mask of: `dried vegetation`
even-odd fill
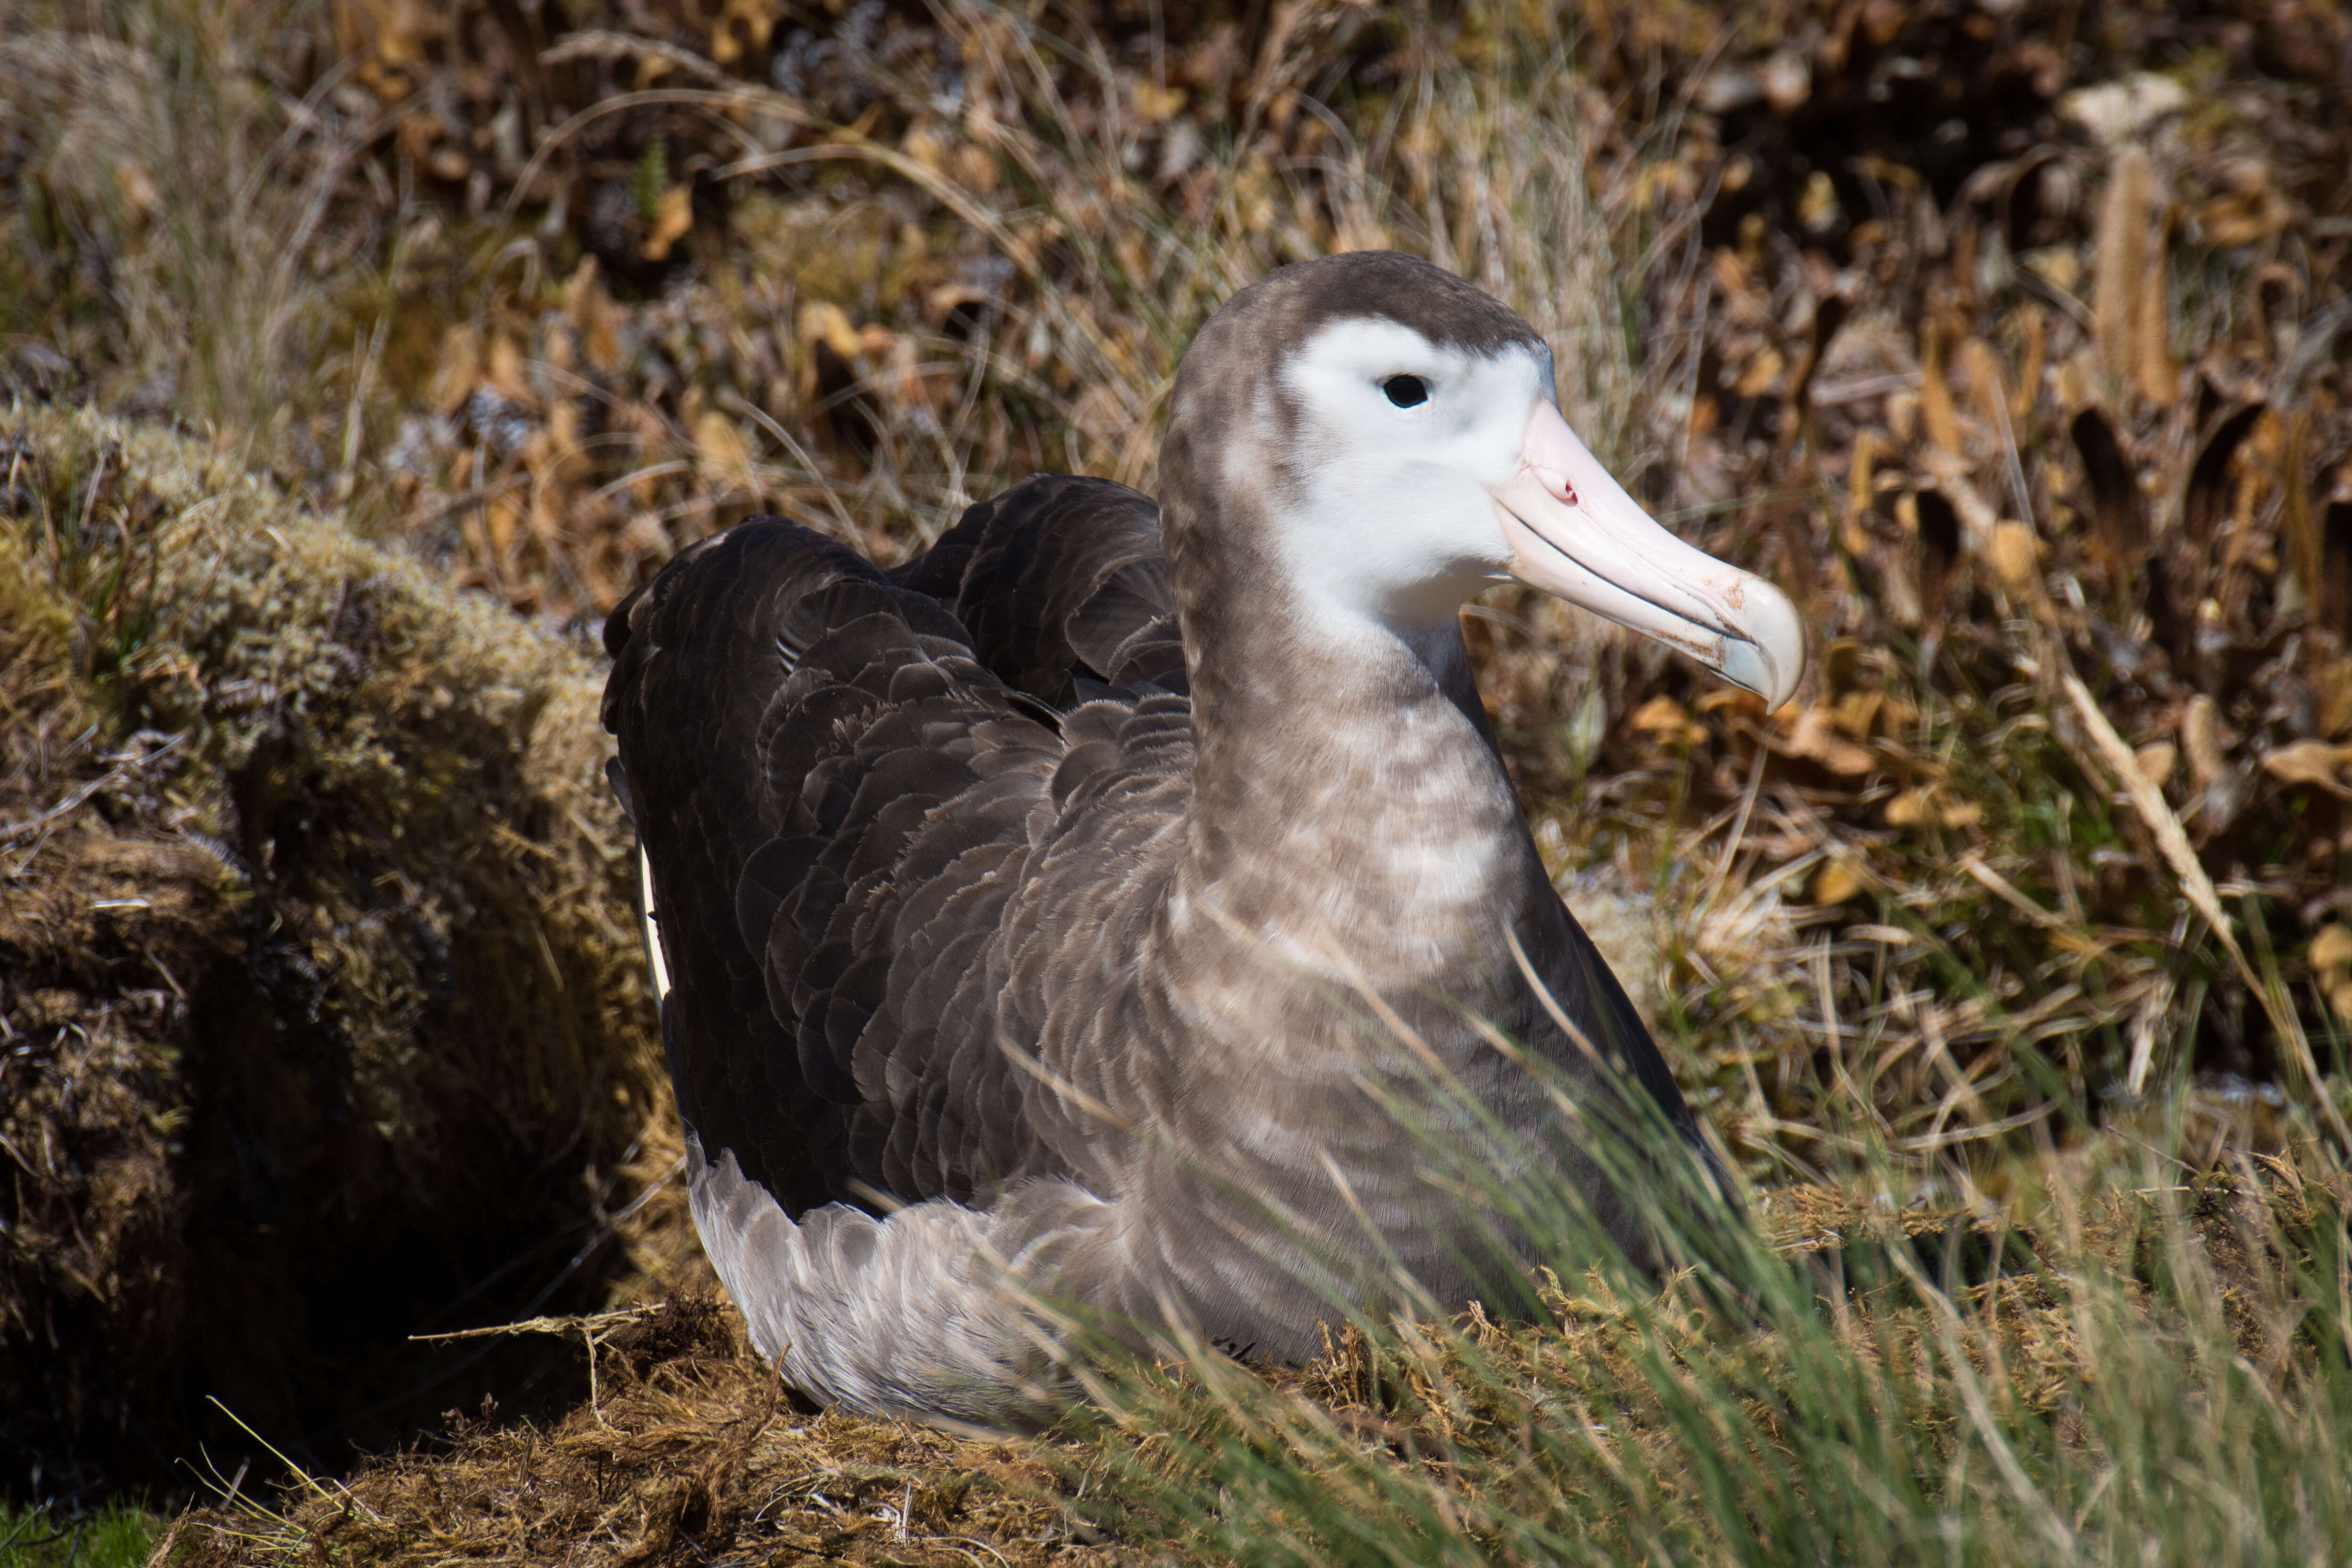
[[[1102,1403],[1035,1440],[989,1440],[793,1410],[732,1319],[702,1299],[538,1327],[588,1336],[601,1391],[551,1427],[450,1418],[438,1438],[341,1481],[304,1479],[272,1504],[240,1498],[183,1519],[165,1554],[185,1563],[802,1563],[1089,1564],[1160,1561],[1310,1563],[1924,1561],[1961,1542],[1968,1561],[2074,1563],[2322,1561],[2352,1525],[2347,1319],[2326,1297],[2345,1269],[2352,1177],[2326,1156],[2261,1157],[2191,1179],[2135,1187],[2161,1164],[2110,1145],[2103,1171],[2070,1170],[2024,1229],[1993,1217],[1885,1207],[1831,1189],[1783,1189],[1759,1205],[1773,1251],[1742,1266],[1752,1288],[1738,1333],[1695,1272],[1654,1286],[1606,1269],[1545,1280],[1532,1324],[1347,1325],[1306,1369],[1246,1368],[1213,1354],[1105,1373]]]
[[[173,1458],[226,1423],[203,1418],[207,1394],[316,1454],[395,1437],[429,1413],[453,1359],[402,1354],[397,1335],[443,1313],[528,1309],[537,1292],[592,1303],[618,1262],[614,1217],[677,1156],[676,1137],[646,1114],[664,1101],[625,881],[627,841],[602,779],[592,660],[298,506],[196,442],[88,412],[22,410],[0,451],[10,501],[0,692],[11,739],[0,784],[0,938],[6,1227],[0,1274],[0,1423],[12,1467],[69,1482],[86,1469],[170,1484]],[[584,1278],[575,1252],[608,1252]]]
[[[586,1333],[600,1376],[597,1393],[548,1428],[451,1415],[440,1439],[413,1454],[372,1466],[347,1483],[320,1482],[291,1488],[275,1511],[250,1503],[190,1518],[176,1532],[191,1568],[307,1555],[414,1568],[453,1561],[594,1564],[709,1561],[743,1552],[753,1561],[832,1561],[929,1568],[990,1563],[1101,1568],[1142,1558],[1109,1544],[1063,1503],[1054,1471],[1022,1443],[960,1437],[930,1429],[792,1410],[789,1395],[750,1349],[735,1316],[707,1297],[681,1296],[655,1307],[549,1325],[557,1332]]]
[[[1857,1205],[2041,1204],[2143,1139],[2204,1172],[2345,1134],[2352,966],[2352,428],[2347,22],[2317,1],[2092,6],[1937,0],[1384,11],[1342,3],[1067,7],[650,4],[48,6],[0,21],[0,373],[15,400],[0,617],[8,758],[0,785],[12,1200],[0,1367],[70,1365],[17,1454],[114,1422],[101,1465],[135,1448],[121,1412],[184,1406],[198,1241],[263,1223],[214,1194],[267,1189],[307,1218],[269,1248],[350,1267],[250,1276],[211,1318],[278,1344],[397,1338],[430,1315],[417,1301],[353,1330],[349,1296],[428,1252],[451,1289],[540,1244],[542,1282],[661,1172],[669,1133],[640,1012],[577,632],[677,548],[757,509],[790,509],[886,559],[919,545],[970,499],[1036,467],[1150,481],[1158,403],[1191,330],[1222,296],[1275,264],[1349,246],[1426,253],[1516,303],[1559,348],[1567,409],[1662,517],[1796,593],[1822,634],[1801,699],[1775,716],[1547,601],[1499,595],[1470,622],[1486,686],[1547,854],[1655,1017],[1679,1072],[1751,1177],[1841,1182]],[[351,1485],[388,1520],[457,1461],[593,1452],[605,1427],[752,1399],[756,1378],[712,1354],[547,1428],[476,1428]],[[749,1456],[704,1498],[608,1519],[583,1553],[684,1560],[765,1471]],[[621,1290],[674,1252],[676,1204],[658,1197],[570,1277]],[[487,1479],[457,1532],[488,1557],[550,1552]],[[248,1039],[344,1065],[295,1091],[200,1044]],[[711,1426],[687,1460],[646,1438],[630,1464],[701,1475],[736,1440]],[[267,497],[277,537],[190,507],[213,492]],[[49,410],[76,402],[200,433],[200,444]],[[538,1311],[513,1276],[446,1321]],[[252,1394],[233,1402],[273,1437],[317,1428]],[[292,1528],[233,1550],[289,1551],[327,1516],[315,1497]],[[251,1315],[299,1281],[312,1294],[300,1322]],[[1074,1552],[1061,1502],[1017,1528]],[[354,1557],[426,1550],[395,1529]],[[362,548],[296,508],[341,509]],[[350,1380],[323,1353],[300,1389]],[[912,1551],[880,1524],[854,1551]],[[208,995],[244,998],[215,1033]]]

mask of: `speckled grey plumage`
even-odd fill
[[[1271,521],[1310,476],[1287,448],[1283,393],[1263,369],[1335,315],[1381,312],[1478,351],[1526,341],[1524,323],[1467,286],[1406,258],[1346,258],[1286,269],[1229,303],[1184,361],[1162,456],[1162,505],[1105,481],[1036,478],[975,509],[926,558],[888,575],[796,524],[755,518],[688,550],[612,616],[606,711],[646,852],[673,989],[664,1002],[665,1045],[689,1132],[697,1226],[761,1346],[807,1393],[864,1410],[999,1421],[1054,1385],[1053,1320],[1029,1296],[1292,1358],[1312,1352],[1333,1300],[1395,1290],[1394,1267],[1444,1305],[1488,1291],[1509,1259],[1465,1258],[1458,1201],[1432,1183],[1379,1094],[1412,1092],[1409,1054],[1333,998],[1364,985],[1492,1118],[1593,1201],[1630,1245],[1633,1227],[1543,1093],[1464,1020],[1467,1010],[1526,1042],[1594,1096],[1615,1082],[1560,1031],[1510,952],[1515,936],[1564,1010],[1687,1128],[1690,1116],[1646,1031],[1542,873],[1452,628],[1329,645],[1301,613],[1266,542]],[[1486,1135],[1462,1107],[1429,1106],[1467,1144]]]

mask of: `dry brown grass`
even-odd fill
[[[247,1499],[184,1519],[173,1532],[191,1568],[308,1556],[415,1568],[454,1561],[585,1564],[707,1562],[744,1553],[758,1561],[833,1561],[936,1568],[977,1563],[1107,1565],[1142,1560],[1109,1544],[1066,1507],[1055,1471],[1024,1442],[962,1438],[928,1428],[793,1409],[788,1394],[750,1349],[738,1317],[709,1298],[684,1297],[652,1309],[585,1321],[600,1376],[597,1396],[546,1427],[466,1418],[454,1411],[442,1436],[413,1453],[373,1464],[348,1481],[298,1485],[271,1509]]]
[[[729,1312],[702,1297],[540,1328],[585,1336],[600,1373],[597,1394],[549,1427],[449,1417],[443,1435],[341,1481],[301,1479],[275,1500],[227,1497],[176,1524],[169,1560],[191,1563],[679,1563],[1471,1562],[1755,1561],[1740,1535],[1803,1527],[1776,1511],[1810,1512],[1843,1540],[1906,1543],[1901,1510],[1838,1521],[1843,1490],[1911,1484],[1861,1442],[1844,1458],[1822,1441],[1825,1406],[1891,1431],[1898,1464],[1950,1467],[1917,1477],[1990,1541],[2072,1500],[2103,1468],[2122,1489],[2174,1482],[2179,1461],[2149,1477],[2118,1446],[2117,1417],[2187,1408],[2208,1440],[2231,1431],[2281,1460],[2326,1466],[2340,1417],[2339,1320],[2312,1315],[2311,1270],[2339,1268],[2352,1184],[2317,1151],[2135,1190],[2152,1162],[2116,1142],[2097,1151],[2125,1180],[2065,1172],[2019,1227],[1992,1215],[1885,1207],[1846,1190],[1788,1187],[1759,1202],[1759,1220],[1780,1255],[1801,1261],[1736,1325],[1693,1273],[1639,1289],[1603,1270],[1544,1282],[1537,1323],[1498,1323],[1476,1310],[1454,1323],[1342,1328],[1307,1368],[1244,1367],[1210,1353],[1160,1367],[1106,1365],[1107,1406],[1035,1438],[984,1440],[793,1409]],[[2102,1486],[2090,1490],[2074,1525],[2094,1554],[2182,1562],[2183,1517],[2096,1513]],[[2308,1540],[2346,1500],[2316,1469],[2301,1520],[2247,1491],[2235,1500],[2239,1542]],[[2012,1444],[2033,1471],[2026,1497],[1964,1479],[1972,1446]],[[2278,1413],[2301,1447],[2246,1419],[2247,1401]],[[1748,1473],[1728,1499],[1713,1449]],[[2196,1449],[2155,1422],[2145,1444]],[[1794,1282],[1803,1305],[1774,1299]]]

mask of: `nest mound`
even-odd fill
[[[799,1407],[749,1349],[740,1317],[691,1291],[625,1312],[515,1326],[584,1341],[597,1374],[588,1398],[557,1420],[500,1425],[452,1413],[438,1437],[369,1462],[342,1482],[296,1476],[277,1490],[253,1488],[179,1519],[158,1559],[196,1568],[308,1561],[393,1568],[468,1562],[631,1564],[827,1561],[907,1564],[1103,1565],[1150,1562],[1438,1561],[1440,1541],[1495,1548],[1511,1519],[1598,1549],[1657,1527],[1610,1504],[1610,1488],[1647,1469],[1678,1521],[1697,1515],[1698,1475],[1750,1433],[1797,1442],[1785,1396],[1810,1375],[1869,1385],[1897,1367],[1873,1416],[1924,1435],[1951,1431],[1966,1414],[1958,1369],[2026,1424],[2086,1444],[2082,1393],[2126,1354],[2200,1354],[2269,1367],[2284,1400],[2309,1397],[2297,1378],[2325,1349],[2305,1291],[2330,1277],[2352,1186],[2324,1153],[2265,1157],[2173,1187],[2133,1189],[2136,1150],[2119,1141],[2100,1151],[2109,1180],[2084,1170],[2067,1202],[2003,1208],[1887,1201],[1864,1189],[1795,1186],[1761,1196],[1756,1213],[1768,1245],[1793,1260],[1804,1301],[1730,1323],[1684,1273],[1645,1287],[1600,1270],[1544,1281],[1537,1321],[1499,1322],[1475,1310],[1450,1322],[1341,1327],[1306,1368],[1255,1367],[1208,1354],[1151,1367],[1111,1358],[1097,1368],[1103,1402],[1034,1438],[971,1437]],[[1728,1370],[1744,1396],[1692,1434],[1675,1411]],[[1554,1561],[1493,1549],[1477,1561]],[[1610,1435],[1580,1458],[1582,1433]],[[1815,1316],[1813,1291],[1839,1312]]]
[[[741,1551],[760,1561],[819,1559],[922,1567],[989,1562],[1087,1568],[1143,1560],[1134,1552],[1105,1543],[1066,1506],[1069,1459],[1082,1451],[1009,1438],[988,1439],[799,1408],[750,1348],[740,1319],[710,1298],[688,1294],[632,1312],[545,1325],[587,1334],[600,1376],[596,1394],[557,1421],[501,1424],[452,1414],[437,1440],[367,1465],[346,1483],[295,1483],[271,1507],[244,1497],[183,1517],[164,1552],[185,1568],[212,1568],[293,1553],[392,1568],[470,1561],[591,1564],[698,1563]]]
[[[623,1210],[676,1156],[654,1122],[666,1096],[628,906],[628,832],[604,787],[592,658],[452,591],[192,441],[87,413],[37,412],[0,429],[0,1466],[126,1481],[171,1482],[170,1456],[240,1447],[207,1396],[299,1454],[394,1437],[452,1400],[481,1347],[419,1353],[407,1333],[598,1301],[658,1219]]]

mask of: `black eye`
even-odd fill
[[[1389,378],[1381,384],[1390,402],[1400,408],[1409,408],[1426,402],[1430,394],[1429,385],[1423,378],[1407,374],[1400,374]]]

